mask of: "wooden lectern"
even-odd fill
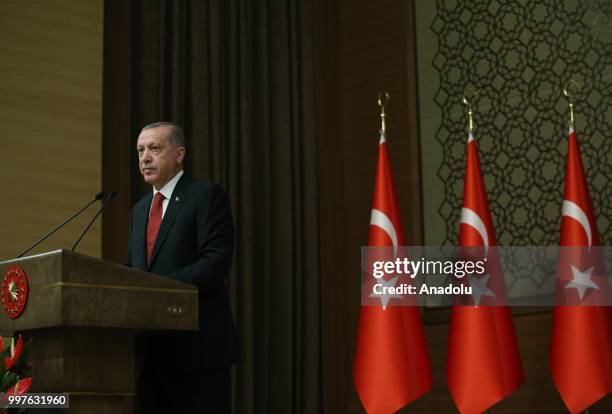
[[[134,341],[137,334],[161,331],[198,331],[198,290],[194,286],[66,250],[65,249],[8,261],[0,262],[0,278],[11,266],[21,266],[29,279],[29,290],[26,306],[21,316],[11,320],[6,314],[0,315],[0,332],[4,335],[22,334],[26,340],[33,337],[28,360],[33,369],[33,382],[31,392],[58,392],[71,394],[69,413],[131,413],[135,396]],[[169,349],[169,354],[178,351]]]

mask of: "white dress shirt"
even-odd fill
[[[165,214],[171,196],[179,180],[185,171],[181,170],[169,181],[159,190],[158,190],[153,187],[153,199],[158,192],[161,192],[164,197],[163,206],[162,219]],[[150,207],[150,212],[152,207],[153,201]]]

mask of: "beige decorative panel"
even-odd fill
[[[1,0],[0,5],[0,185],[0,259],[12,258],[31,242],[68,217],[96,193],[101,188],[101,113],[102,79],[103,0],[53,0]],[[83,216],[33,251],[40,252],[58,248],[69,248],[80,233],[86,222],[94,213],[93,205]],[[82,242],[79,251],[99,257],[101,249],[101,232],[99,221]]]

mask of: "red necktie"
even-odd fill
[[[158,233],[162,221],[163,211],[163,203],[164,197],[161,192],[157,192],[153,200],[153,204],[151,209],[149,218],[147,226],[146,238],[147,256],[147,264],[150,264],[151,258]]]

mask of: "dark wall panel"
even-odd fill
[[[416,117],[416,80],[411,2],[391,0],[367,1],[337,1],[316,1],[315,6],[315,65],[317,88],[319,162],[321,259],[323,306],[323,356],[324,360],[323,391],[326,412],[360,412],[361,408],[352,382],[352,365],[359,307],[359,274],[360,246],[367,244],[372,194],[379,138],[380,118],[377,98],[380,91],[389,90],[391,97],[387,109],[388,142],[403,222],[408,242],[412,244],[421,244],[421,225],[419,163]]]

